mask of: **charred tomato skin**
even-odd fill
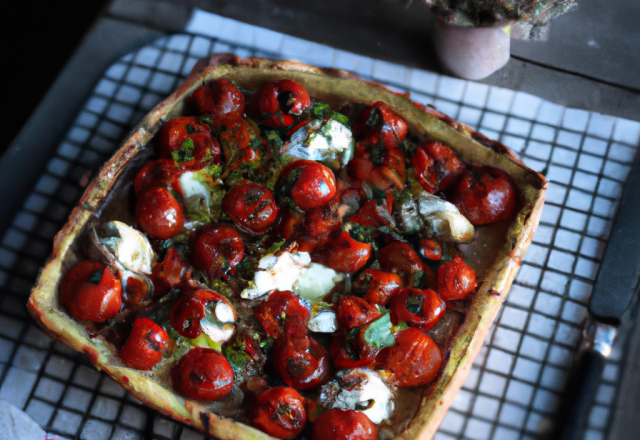
[[[179,254],[174,247],[170,247],[165,255],[164,259],[153,266],[151,277],[154,287],[153,295],[157,298],[166,295],[171,289],[176,288],[190,279],[190,272]]]
[[[294,316],[298,319],[304,322],[304,326],[309,320],[310,316],[310,312],[302,303],[299,296],[290,291],[274,291],[269,296],[267,300],[259,303],[255,309],[254,313],[266,332],[270,337],[274,338],[281,334],[286,319]]]
[[[170,339],[166,332],[149,318],[137,318],[134,322],[132,331],[121,351],[121,358],[129,367],[140,370],[151,370],[162,358],[162,352],[168,348],[170,344]]]
[[[285,166],[282,171],[278,183],[279,190],[282,195],[291,197],[292,200],[301,210],[306,211],[327,204],[333,199],[337,192],[335,176],[329,168],[318,162],[307,160],[297,160]]]
[[[235,229],[230,226],[218,226],[208,225],[199,229],[190,240],[191,250],[191,255],[190,259],[194,268],[207,272],[210,277],[214,278],[224,274],[227,269],[234,273],[235,267],[242,259],[244,255],[244,246],[241,238]]]
[[[170,321],[175,330],[181,335],[188,338],[193,339],[197,338],[202,332],[200,322],[206,315],[206,310],[210,303],[216,303],[219,301],[228,301],[223,296],[216,292],[204,289],[200,289],[193,291],[184,292],[173,305],[170,316]]]
[[[289,126],[294,122],[294,117],[290,115],[300,115],[302,112],[310,107],[310,98],[306,90],[299,84],[291,80],[278,80],[267,83],[263,86],[260,92],[258,106],[262,117],[265,118],[264,122],[278,127]]]
[[[261,185],[249,182],[240,182],[233,187],[224,197],[222,201],[222,207],[239,229],[253,235],[262,235],[267,231],[277,218],[278,208],[273,195],[269,189]]]
[[[405,286],[414,286],[415,277],[420,273],[424,271],[426,277],[431,278],[430,270],[422,261],[417,253],[409,244],[400,242],[393,242],[382,248],[378,255],[378,260],[383,271],[394,273],[401,278]]]
[[[354,273],[364,266],[371,256],[371,244],[360,242],[352,238],[348,231],[340,231],[340,234],[324,245],[314,250],[311,255],[312,261],[322,264],[339,272]]]
[[[115,316],[120,310],[123,302],[121,282],[111,269],[100,262],[90,261],[81,261],[74,266],[65,276],[61,283],[60,288],[61,301],[69,309],[69,313],[76,319],[97,322],[103,322]]]
[[[174,151],[179,150],[184,142],[193,134],[204,133],[210,136],[210,127],[203,123],[196,117],[181,117],[171,119],[164,123],[159,134],[160,140],[157,152],[160,157],[165,158],[171,158]]]
[[[443,263],[438,269],[438,275],[437,279],[438,291],[445,300],[459,300],[464,299],[476,288],[476,278],[474,270],[464,262],[464,260],[457,254],[453,260]]]
[[[269,389],[260,395],[256,401],[251,420],[253,426],[274,437],[285,440],[289,440],[294,438],[301,433],[306,423],[307,415],[304,398],[293,388],[285,387],[275,387]]]
[[[193,93],[193,97],[196,104],[201,113],[210,114],[212,122],[216,128],[226,125],[242,117],[245,107],[245,99],[243,94],[235,85],[232,81],[226,78],[218,78],[199,88]]]
[[[347,410],[333,409],[322,414],[316,421],[312,429],[311,440],[378,440],[378,428],[363,412],[355,410]]]
[[[136,195],[139,196],[146,190],[154,187],[167,188],[173,190],[179,190],[179,171],[174,164],[173,160],[169,159],[159,159],[154,161],[149,162],[143,166],[136,176],[134,183],[134,190]]]
[[[380,270],[374,269],[366,269],[363,273],[362,277],[366,279],[367,286],[363,296],[364,300],[371,304],[386,306],[396,290],[402,286],[402,281],[398,275]]]
[[[439,142],[432,142],[417,148],[411,162],[416,173],[417,178],[419,182],[425,190],[432,194],[438,191],[442,191],[446,189],[464,172],[465,168],[464,164],[450,148]]]
[[[136,207],[136,220],[148,235],[155,238],[163,240],[171,238],[182,230],[184,226],[184,211],[182,206],[174,197],[168,189],[155,187],[157,188],[150,188],[139,195]]]
[[[451,196],[450,200],[473,225],[489,224],[512,217],[515,213],[517,208],[517,196],[515,186],[507,174],[500,170],[489,167],[478,167],[468,170],[462,176]]]
[[[400,331],[396,335],[396,344],[381,351],[376,360],[379,365],[393,375],[394,381],[399,387],[413,387],[425,385],[436,379],[442,364],[442,355],[440,350],[433,340],[417,328],[411,327]]]
[[[426,332],[436,324],[444,314],[446,310],[446,304],[438,295],[435,291],[427,289],[423,290],[412,288],[404,288],[396,291],[390,302],[392,322],[396,325],[401,322],[405,322],[410,326],[419,328]],[[414,313],[408,309],[407,302],[411,299],[418,299],[418,310]]]
[[[333,359],[334,364],[338,369],[349,368],[357,368],[366,367],[372,364],[375,360],[380,350],[374,346],[366,342],[364,338],[364,333],[369,325],[364,325],[355,339],[348,339],[345,333],[334,337],[329,346],[329,352]]]
[[[341,331],[346,331],[351,329],[368,323],[379,318],[380,314],[378,308],[361,298],[354,296],[348,296],[341,298],[338,304],[337,317],[338,323]]]
[[[420,241],[420,253],[426,258],[433,261],[438,260],[442,257],[442,248],[438,242],[434,240],[430,239],[424,239]]]
[[[233,387],[234,377],[233,370],[224,356],[219,352],[208,348],[196,347],[186,353],[173,368],[171,373],[173,388],[187,398],[199,401],[211,401],[220,399],[229,393]]]

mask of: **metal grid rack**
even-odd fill
[[[213,18],[226,22],[217,38],[184,33],[162,38],[119,59],[105,72],[27,199],[0,243],[0,397],[26,410],[47,432],[69,439],[195,439],[203,436],[144,406],[103,373],[96,372],[84,356],[45,336],[28,316],[25,304],[39,270],[50,252],[53,236],[63,225],[89,179],[118,146],[125,134],[140,118],[178,86],[198,58],[212,52],[232,52],[240,56],[284,57],[347,69],[398,90],[409,90],[415,100],[431,105],[515,149],[529,166],[545,173],[551,182],[541,223],[515,283],[468,378],[437,434],[437,439],[530,439],[547,432],[579,338],[580,324],[630,165],[635,156],[640,135],[640,123],[563,107],[523,93],[455,79],[359,56],[219,17]],[[625,342],[621,337],[606,368],[591,415],[588,439],[605,438],[620,380]],[[242,35],[244,44],[230,43]]]

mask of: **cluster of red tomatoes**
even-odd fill
[[[328,345],[321,344],[307,328],[311,313],[298,296],[289,291],[274,291],[253,310],[265,334],[275,342],[268,358],[272,370],[286,386],[263,389],[249,412],[251,424],[276,437],[290,440],[301,433],[308,419],[315,420],[311,435],[312,439],[377,439],[377,427],[360,411],[329,410],[318,418],[311,415],[312,403],[297,391],[313,390],[330,380],[336,368],[381,368],[389,373],[396,387],[423,386],[435,380],[441,368],[442,352],[426,333],[444,316],[448,301],[463,300],[476,288],[475,272],[453,251],[444,252],[441,243],[432,239],[417,240],[416,248],[392,233],[394,193],[406,187],[409,176],[430,193],[449,193],[449,199],[475,225],[490,223],[512,216],[516,209],[516,193],[510,179],[498,169],[466,167],[451,149],[438,142],[418,143],[409,139],[407,124],[383,102],[366,107],[353,119],[352,130],[356,142],[355,157],[339,172],[312,160],[294,160],[280,166],[274,188],[242,178],[228,186],[220,204],[229,221],[201,226],[187,235],[188,254],[170,247],[151,274],[156,299],[178,289],[181,293],[171,310],[170,325],[184,338],[194,339],[202,335],[202,320],[221,304],[233,310],[232,300],[193,281],[191,267],[206,274],[210,280],[234,277],[238,264],[247,260],[244,241],[267,235],[274,241],[295,242],[297,251],[310,253],[312,261],[346,274],[356,274],[351,295],[325,298],[335,311],[339,328]],[[310,120],[306,115],[313,104],[304,88],[290,80],[272,81],[245,101],[245,96],[231,80],[221,78],[197,89],[192,99],[202,115],[168,120],[161,129],[156,150],[158,158],[144,165],[134,180],[137,224],[156,244],[185,232],[185,210],[181,198],[180,175],[217,165],[224,171],[255,169],[266,172],[265,158],[271,153],[264,139],[264,127],[276,129],[285,137]],[[124,290],[116,270],[99,262],[82,261],[68,272],[61,286],[61,300],[76,319],[103,323],[121,311]],[[232,390],[235,374],[222,352],[200,347],[189,350],[172,368],[172,387],[188,398],[205,401],[220,399]],[[129,336],[121,349],[121,359],[134,369],[151,370],[176,345],[163,328],[149,318],[136,318]],[[393,340],[385,345],[371,341],[370,332],[387,313],[393,328],[386,337]],[[258,352],[261,348],[247,339],[246,352]],[[361,270],[376,259],[378,265]]]

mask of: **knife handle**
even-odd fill
[[[584,440],[583,425],[589,414],[590,406],[595,396],[605,365],[605,356],[597,350],[589,349],[582,353],[576,364],[575,369],[571,372],[557,421],[556,435],[552,437],[558,440]]]

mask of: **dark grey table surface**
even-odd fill
[[[0,160],[0,186],[12,189],[3,193],[3,209],[0,213],[0,233],[4,231],[45,165],[46,161],[75,117],[79,108],[104,70],[117,57],[164,33],[182,30],[194,7],[250,23],[369,56],[434,71],[442,71],[432,48],[431,32],[435,22],[425,5],[420,0],[325,0],[321,2],[304,2],[287,0],[113,0],[93,24],[46,95]],[[481,82],[527,92],[557,103],[636,120],[640,119],[640,2],[629,0],[610,2],[603,0],[583,0],[577,9],[552,22],[547,41],[529,42],[512,40],[512,58],[504,68]],[[631,373],[627,380],[630,386],[621,393],[611,438],[629,438],[625,432],[640,432],[638,391],[640,387],[640,377]],[[640,346],[634,344],[627,371],[637,371],[640,366]]]

